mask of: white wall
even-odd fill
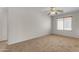
[[[7,40],[7,15],[8,17],[7,12],[7,8],[0,7],[0,41]]]
[[[8,43],[11,44],[23,41],[30,39],[31,39],[45,35],[49,34],[51,29],[51,21],[49,16],[41,12],[41,9],[43,8],[37,8],[33,7],[32,9],[32,7],[28,8],[27,7],[25,8],[21,7],[23,8],[8,8],[8,41],[9,39]]]
[[[52,34],[60,34],[61,35],[74,37],[79,38],[79,11],[71,13],[68,13],[64,14],[52,17],[51,16],[52,22],[52,31],[51,29]],[[58,30],[60,31],[56,30],[57,25],[56,27],[56,18],[60,18],[65,16],[72,16],[72,31],[62,31]]]

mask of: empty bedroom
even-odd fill
[[[79,52],[79,7],[3,7],[5,8],[1,7],[0,8],[0,38],[2,39],[0,43],[0,51],[11,52]]]

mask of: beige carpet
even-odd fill
[[[8,50],[7,47],[8,46],[7,41],[0,41],[0,52],[4,52],[4,51]]]
[[[10,49],[6,51],[13,52],[74,52],[79,51],[79,39],[75,38],[71,38],[62,36],[52,35],[47,35],[49,36],[45,36],[40,38],[38,38],[26,41],[12,45],[8,46],[8,49]]]

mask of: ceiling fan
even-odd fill
[[[62,13],[64,11],[61,9],[59,9],[55,7],[50,7],[48,11],[48,15],[52,16],[55,15]]]

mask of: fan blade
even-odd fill
[[[63,12],[63,10],[57,10],[57,12]]]

